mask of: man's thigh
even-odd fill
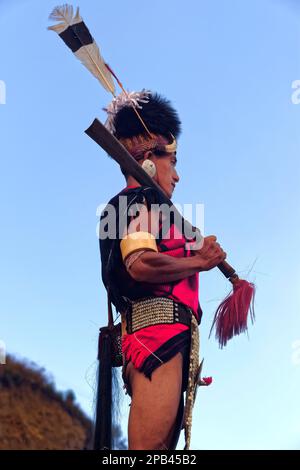
[[[129,422],[129,444],[131,448],[137,448],[140,446],[150,446],[149,449],[156,445],[156,442],[168,441],[175,422],[181,395],[183,358],[180,352],[171,359],[156,369],[152,374],[151,381],[133,367],[132,363],[128,364],[126,372],[130,381],[132,389],[132,398]]]

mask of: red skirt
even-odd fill
[[[175,356],[180,351],[183,356],[183,370],[182,391],[186,391],[188,376],[188,372],[190,349],[190,328],[186,325],[178,323],[172,324],[162,324],[146,327],[132,334],[125,334],[122,338],[123,365],[122,372],[124,387],[129,395],[132,396],[130,385],[126,379],[126,369],[129,362],[132,362],[134,367],[141,372],[150,380],[153,372],[155,369]]]

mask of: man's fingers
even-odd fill
[[[215,257],[211,265],[213,267],[215,267],[223,261],[224,261],[227,255],[226,253],[223,253]]]

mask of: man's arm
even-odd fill
[[[225,259],[227,255],[216,241],[216,236],[205,237],[203,247],[199,250],[194,252],[194,256],[187,258],[177,258],[161,253],[150,251],[143,252],[131,265],[128,270],[133,279],[140,282],[159,283],[165,283],[180,280],[201,271],[206,271],[212,269]]]
[[[141,250],[141,253],[138,251],[130,255],[125,262],[126,269],[133,279],[140,282],[159,283],[166,283],[176,281],[190,276],[198,272],[209,270],[213,268],[226,258],[226,254],[217,242],[215,236],[209,236],[204,238],[203,247],[199,250],[192,251],[194,256],[188,257],[176,258],[163,253]],[[145,204],[139,207],[139,214],[132,217],[128,230],[129,233],[140,231],[150,232],[155,237],[158,232],[159,214],[149,210]]]

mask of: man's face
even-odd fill
[[[176,162],[177,164],[176,152],[171,154],[166,154],[163,156],[157,156],[153,155],[151,159],[156,165],[156,174],[153,179],[156,181],[169,198],[171,198],[176,185],[179,180],[179,176],[176,170]]]
[[[179,176],[176,170],[176,162],[177,164],[176,152],[172,153],[166,153],[163,155],[156,155],[151,151],[145,152],[143,160],[149,158],[156,166],[156,173],[153,179],[156,181],[169,198],[171,198],[176,185],[179,180]],[[163,138],[165,144],[169,143],[167,139]],[[140,162],[141,165],[143,161]]]

